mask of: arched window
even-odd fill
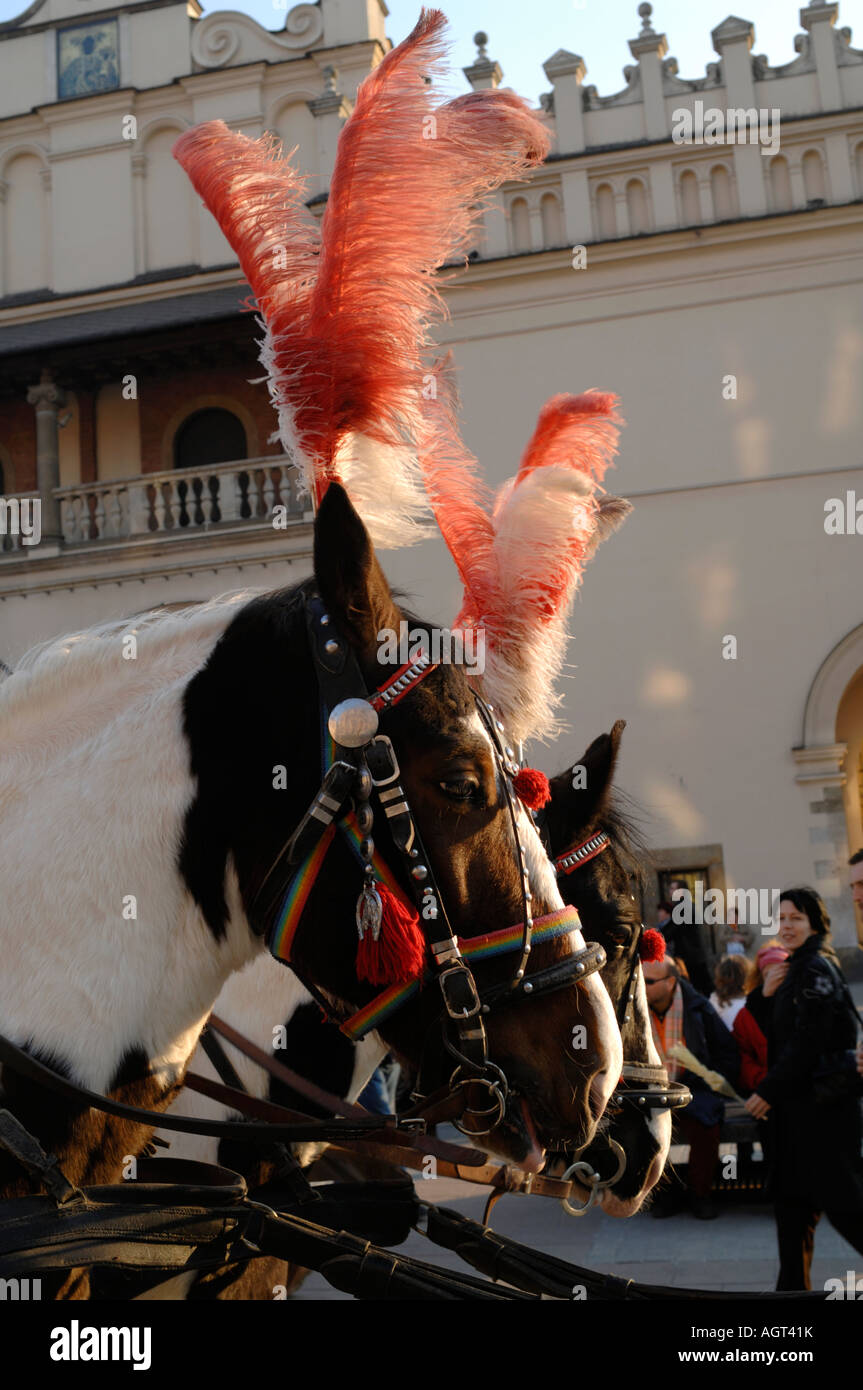
[[[610,184],[601,184],[596,191],[596,208],[599,238],[604,241],[617,237],[616,211],[614,194]]]
[[[772,211],[777,212],[784,212],[792,209],[793,203],[790,176],[787,162],[783,156],[779,155],[770,162],[770,183]]]
[[[806,199],[808,204],[819,202],[826,202],[826,187],[823,162],[820,153],[815,150],[810,150],[804,154],[801,165]]]
[[[543,237],[543,246],[548,247],[558,247],[564,244],[563,224],[559,200],[554,193],[546,193],[542,197],[540,205]]]
[[[701,212],[698,185],[695,173],[688,169],[681,174],[679,184],[681,219],[684,226],[701,225]]]
[[[228,410],[217,408],[208,408],[196,412],[187,418],[177,430],[174,441],[174,467],[178,469],[200,468],[247,458],[247,443],[245,430],[240,420]]]
[[[731,182],[727,169],[722,165],[717,165],[711,170],[710,179],[711,192],[714,216],[717,221],[728,219],[734,216],[734,206]]]
[[[512,203],[510,209],[513,247],[515,251],[526,251],[531,249],[530,217],[527,203],[524,198],[515,198]]]
[[[639,179],[631,179],[626,186],[626,198],[630,235],[637,235],[648,230],[648,211],[646,193],[643,182]]]

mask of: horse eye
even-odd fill
[[[607,934],[611,942],[617,946],[622,946],[628,943],[632,934],[629,929],[621,926],[610,928]]]
[[[479,784],[475,780],[469,779],[442,781],[438,784],[446,794],[454,800],[465,801],[471,800],[479,790]]]

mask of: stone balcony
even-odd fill
[[[5,532],[0,533],[0,594],[58,585],[67,574],[78,583],[128,578],[129,574],[150,576],[232,564],[269,562],[309,552],[312,514],[308,498],[300,498],[295,470],[285,456],[272,455],[204,467],[150,473],[127,478],[69,485],[52,490],[58,508],[61,539],[44,534],[38,544],[25,544],[24,534],[12,534],[11,517],[7,508]],[[34,503],[40,494],[33,492],[6,499],[8,503]]]
[[[289,514],[303,516],[304,507],[298,500],[292,469],[287,461],[265,457],[211,466],[203,469],[169,470],[123,480],[71,485],[54,490],[59,503],[64,545],[70,546],[141,536],[179,536],[206,533],[211,527],[244,523],[272,526],[273,508],[282,505]]]

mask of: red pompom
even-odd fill
[[[651,928],[644,931],[640,948],[640,957],[643,962],[658,962],[664,959],[666,952],[666,942],[662,933],[656,929]]]
[[[522,768],[513,780],[514,791],[528,809],[538,811],[551,800],[551,790],[548,778],[543,772],[533,768]]]
[[[378,940],[374,940],[371,931],[367,930],[358,945],[356,961],[357,977],[374,985],[383,986],[410,981],[419,977],[424,971],[426,943],[420,928],[418,914],[404,899],[396,895],[384,883],[376,883],[375,887],[382,904],[382,920]]]

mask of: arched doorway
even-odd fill
[[[863,921],[854,909],[848,887],[848,857],[863,844],[863,639],[863,624],[849,632],[824,659],[810,688],[804,713],[802,743],[792,751],[797,768],[796,780],[806,797],[812,860],[810,874],[815,887],[822,893],[833,922],[833,933],[838,948],[853,952],[855,944],[863,946]]]
[[[193,413],[178,427],[174,440],[174,469],[200,468],[248,458],[246,434],[243,424],[230,410],[219,408],[206,408]]]
[[[173,444],[173,465],[175,470],[193,472],[198,475],[176,483],[177,501],[176,524],[181,528],[219,522],[223,519],[223,498],[220,475],[206,473],[213,466],[247,459],[248,453],[246,431],[240,419],[226,408],[208,407],[196,411],[186,418],[176,431]]]
[[[836,742],[846,746],[844,770],[846,775],[844,794],[846,819],[849,847],[852,853],[863,847],[863,667],[861,667],[846,688],[840,702],[836,720]]]

